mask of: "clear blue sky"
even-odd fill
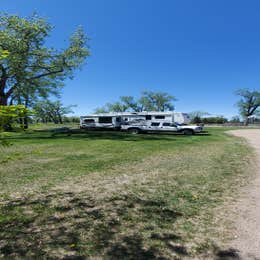
[[[254,0],[138,0],[0,0],[0,10],[8,13],[26,16],[37,10],[39,15],[46,17],[56,27],[47,43],[57,47],[62,47],[66,45],[66,40],[78,25],[82,25],[90,38],[91,56],[82,70],[76,73],[74,81],[68,80],[62,94],[62,101],[66,104],[77,104],[75,111],[77,115],[88,113],[107,102],[116,101],[120,95],[129,95],[138,96],[143,90],[165,91],[174,95],[179,99],[175,104],[177,111],[189,112],[195,110],[203,110],[215,114],[221,114],[229,117],[238,113],[234,104],[238,98],[233,94],[237,88],[246,87],[253,89],[260,90],[260,0]]]

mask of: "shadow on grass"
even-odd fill
[[[100,201],[85,194],[76,194],[72,192],[48,194],[39,198],[26,198],[14,200],[5,203],[0,209],[0,254],[2,258],[36,258],[85,259],[92,256],[108,259],[190,259],[194,257],[185,246],[180,235],[174,233],[169,229],[178,218],[183,217],[182,213],[172,208],[162,200],[155,198],[140,198],[133,195],[119,195]],[[235,260],[242,259],[238,250],[232,248],[224,250],[214,246],[210,255],[205,255],[204,259]]]
[[[191,136],[186,136],[180,133],[150,133],[134,135],[124,132],[108,130],[104,131],[100,130],[91,130],[77,129],[61,128],[57,128],[57,129],[35,130],[31,132],[27,132],[19,136],[12,136],[4,138],[6,139],[61,139],[82,140],[86,139],[95,140],[110,140],[133,141],[149,141],[153,140],[164,141],[175,141],[179,138],[191,138]],[[196,134],[196,136],[210,136],[206,131],[202,133]]]
[[[107,199],[101,203],[90,197],[83,194],[70,193],[56,193],[44,196],[39,199],[27,198],[10,201],[1,207],[0,224],[0,255],[5,258],[41,258],[84,259],[89,256],[101,256],[107,259],[166,259],[160,249],[153,246],[147,242],[147,237],[144,236],[144,230],[137,228],[138,225],[142,226],[146,223],[148,219],[160,228],[175,222],[182,214],[170,208],[162,201],[157,201],[149,199],[141,199],[131,195],[119,196]],[[145,234],[150,234],[149,241],[161,241],[168,250],[179,256],[187,256],[188,253],[185,247],[181,247],[174,243],[181,240],[181,237],[172,233],[155,233],[154,228],[148,229]]]
[[[238,250],[231,248],[230,248],[226,250],[216,250],[215,255],[217,260],[242,260],[242,257],[240,255]],[[256,257],[255,259],[257,259]]]

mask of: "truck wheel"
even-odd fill
[[[184,129],[183,132],[184,135],[193,135],[194,133],[192,130],[188,129]]]
[[[140,130],[136,128],[132,128],[128,130],[129,133],[134,134],[139,134],[140,132]]]

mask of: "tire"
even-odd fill
[[[132,128],[128,129],[128,132],[132,134],[139,134],[140,132],[141,131],[137,128]]]
[[[193,135],[194,133],[194,131],[190,129],[185,129],[182,131],[184,135],[189,136]]]

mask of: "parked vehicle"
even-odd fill
[[[187,135],[191,135],[202,132],[203,131],[203,127],[202,126],[192,125],[181,125],[177,123],[165,122],[156,121],[148,122],[148,123],[144,121],[134,124],[123,125],[122,124],[121,129],[129,132],[133,134],[145,133],[150,132],[162,132],[181,133]]]
[[[106,129],[119,129],[121,128],[122,118],[120,115],[114,114],[105,113],[103,114],[91,115],[85,116],[81,116],[80,119],[80,128],[95,129],[103,128]]]
[[[155,120],[159,122],[169,122],[173,123],[175,122],[179,124],[188,124],[190,121],[188,114],[179,112],[175,112],[169,111],[171,112],[126,112],[110,113],[94,114],[80,117],[80,128],[99,129],[97,128],[112,129],[120,129],[123,125],[135,122],[141,121],[150,122]]]

